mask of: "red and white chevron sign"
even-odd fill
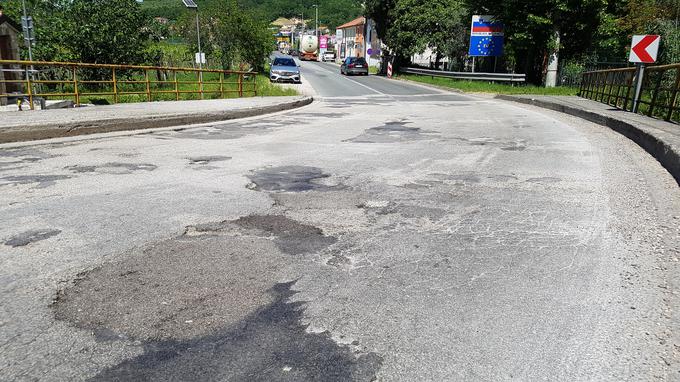
[[[658,52],[660,43],[660,35],[634,35],[632,41],[631,50],[629,58],[629,62],[636,63],[652,63],[656,62]]]
[[[388,63],[387,72],[387,76],[388,78],[392,78],[393,74],[393,70],[392,63]]]

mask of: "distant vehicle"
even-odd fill
[[[335,60],[335,52],[329,51],[328,51],[324,53],[322,57],[322,61],[326,62]]]
[[[343,62],[340,69],[340,73],[344,75],[355,75],[353,74],[362,75],[369,75],[368,64],[363,57],[347,57]]]
[[[299,66],[291,56],[277,56],[272,60],[269,76],[271,82],[286,82],[301,83],[301,78]]]
[[[318,48],[319,46],[317,37],[314,35],[303,35],[303,36],[300,42],[300,60],[305,61],[318,61]]]
[[[287,55],[289,54],[291,47],[289,43],[285,42],[280,42],[278,46],[278,49],[282,54]]]

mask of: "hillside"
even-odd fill
[[[325,0],[321,2],[317,0],[242,0],[237,1],[239,5],[254,12],[264,19],[271,21],[281,16],[286,17],[300,16],[304,11],[305,19],[310,20],[314,18],[314,11],[313,4],[320,3],[319,10],[319,23],[328,25],[332,28],[351,20],[361,14],[362,10],[359,0]],[[153,16],[165,17],[174,20],[178,18],[187,11],[181,0],[144,0],[142,7],[147,10]],[[194,0],[200,8],[212,2],[226,0]]]

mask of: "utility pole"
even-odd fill
[[[197,35],[197,39],[199,58],[199,69],[203,70],[202,69],[202,61],[203,61],[201,44],[200,35],[200,23],[199,19],[198,8],[196,8],[196,15]]]
[[[305,24],[304,15],[304,11],[302,11],[301,14],[301,21],[302,25],[298,42],[300,44],[300,48],[298,48],[298,54],[300,51],[302,39],[304,35],[305,31]]]
[[[318,21],[318,4],[314,4],[313,6],[315,9],[315,35],[317,39],[317,52],[320,52],[319,30]],[[318,60],[320,57],[320,56],[316,59]]]
[[[314,5],[315,9],[315,19],[316,17],[315,26],[315,33],[318,41],[319,36],[319,32],[318,15],[318,5]]]
[[[200,23],[199,18],[198,7],[194,0],[182,0],[185,6],[190,9],[195,9],[196,13],[197,38],[198,47],[198,51],[197,60],[199,67],[199,93],[202,100],[203,98],[203,75],[202,71],[203,67],[203,56],[201,47],[200,34]]]
[[[22,0],[23,15],[22,20],[22,30],[25,43],[28,49],[29,61],[33,61],[32,51],[32,47],[34,36],[34,32],[33,28],[32,19],[28,17],[27,9],[25,0]],[[34,68],[32,64],[29,69],[28,67],[25,72],[25,76],[27,84],[30,88],[28,93],[33,93],[33,86],[31,82],[33,78]],[[34,111],[34,106],[33,102],[30,102],[30,109]],[[21,105],[19,107],[21,110]]]
[[[29,61],[33,61],[32,50],[32,42],[31,40],[33,37],[31,28],[32,26],[29,20],[27,12],[26,4],[25,0],[22,0],[24,21],[27,27],[24,33],[28,33],[28,36],[24,36],[25,41],[28,49],[29,59]]]

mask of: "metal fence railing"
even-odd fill
[[[256,72],[235,71],[212,69],[99,64],[79,63],[28,61],[0,60],[0,99],[27,99],[32,109],[36,98],[70,98],[80,105],[82,99],[88,97],[97,97],[111,103],[190,99],[241,97],[248,95],[257,95]]]
[[[490,81],[503,82],[522,83],[526,82],[526,78],[525,74],[499,73],[466,72],[452,72],[415,68],[403,68],[399,71],[403,73],[422,75],[436,77],[442,77],[465,80],[475,80]]]
[[[680,122],[680,107],[678,98],[680,98],[680,63],[668,65],[650,66],[646,68],[642,81],[642,91],[640,96],[638,112],[645,115],[670,121]],[[579,96],[608,104],[626,111],[632,111],[635,88],[636,67],[595,71],[583,73],[579,92]]]

